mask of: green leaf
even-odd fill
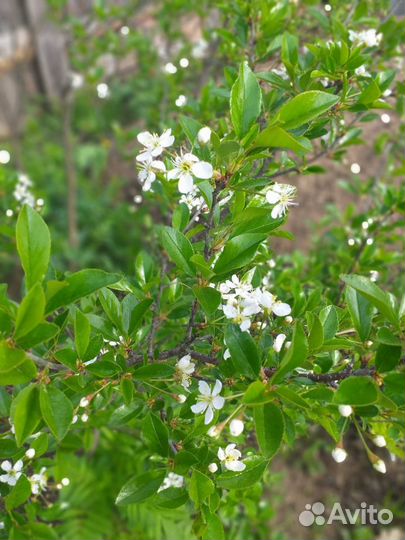
[[[170,227],[162,227],[160,230],[160,238],[162,246],[168,254],[170,259],[175,263],[177,267],[187,274],[193,276],[195,273],[190,264],[190,259],[194,254],[193,247],[187,237],[180,232]]]
[[[148,311],[150,307],[154,300],[148,298],[148,299],[143,300],[134,306],[130,314],[127,332],[129,335],[133,335],[138,329],[142,322],[143,318]]]
[[[363,342],[367,340],[370,334],[372,323],[373,311],[374,309],[370,301],[363,296],[355,289],[347,285],[345,293],[345,297],[353,324],[360,338]]]
[[[12,489],[10,493],[5,497],[5,502],[6,508],[9,512],[14,509],[21,505],[27,501],[31,494],[31,484],[25,475],[21,475],[16,484]]]
[[[292,129],[297,128],[323,114],[340,101],[339,97],[323,91],[311,90],[300,94],[296,96],[281,107],[278,113],[277,119],[283,123],[283,127],[287,129]]]
[[[311,320],[310,330],[308,338],[308,342],[309,348],[311,352],[320,349],[324,341],[324,330],[321,322],[318,316],[308,311],[307,314]]]
[[[14,348],[5,341],[0,341],[0,386],[23,384],[30,381],[36,376],[37,370],[34,362],[27,357],[24,351]]]
[[[236,368],[236,372],[249,377],[254,378],[259,374],[260,368],[260,360],[258,351],[254,340],[248,332],[242,332],[237,325],[229,325],[225,331],[225,341],[231,355],[232,361]]]
[[[306,153],[312,151],[312,145],[309,140],[304,137],[295,136],[288,132],[280,126],[268,126],[258,135],[254,141],[253,146],[255,148],[259,147],[272,148],[283,148],[291,150],[298,154]]]
[[[16,226],[16,235],[17,249],[20,257],[21,263],[25,273],[27,289],[31,289],[36,282],[43,280],[48,268],[50,258],[51,240],[48,228],[40,215],[28,205],[25,205],[19,214]]]
[[[343,275],[341,278],[346,284],[352,287],[368,300],[391,322],[395,325],[398,325],[398,315],[391,302],[389,295],[385,292],[373,282],[363,276],[357,275]]]
[[[221,301],[221,294],[215,289],[211,287],[202,287],[194,286],[193,291],[204,311],[210,317],[217,309]]]
[[[96,269],[85,269],[70,275],[66,278],[64,282],[52,282],[58,284],[57,290],[51,291],[55,294],[47,295],[48,300],[46,308],[46,313],[50,313],[60,307],[68,305],[102,288],[118,282],[121,278],[118,274],[109,273]]]
[[[51,323],[45,322],[39,324],[32,330],[22,337],[16,340],[19,346],[25,349],[29,349],[39,344],[45,343],[49,340],[56,336],[60,330],[58,325]]]
[[[145,380],[163,378],[168,378],[173,377],[175,371],[174,367],[169,365],[165,363],[159,364],[151,364],[139,367],[134,370],[133,374],[135,379],[141,380]]]
[[[388,345],[381,342],[378,347],[375,360],[375,364],[378,372],[382,373],[393,370],[397,366],[399,362],[401,357],[402,347],[397,345]]]
[[[296,368],[303,365],[305,363],[308,353],[308,343],[301,323],[297,321],[294,331],[290,348],[285,353],[278,370],[273,376],[271,380],[272,384],[280,382],[286,374],[292,371]]]
[[[256,252],[258,245],[266,239],[267,235],[252,233],[246,233],[234,237],[227,242],[213,269],[216,274],[229,274],[233,270],[247,265],[253,258]]]
[[[74,323],[75,341],[76,350],[79,358],[83,359],[89,344],[90,338],[91,328],[90,323],[88,319],[81,311],[77,310]]]
[[[118,329],[123,333],[122,320],[123,318],[121,305],[118,299],[115,295],[111,290],[107,288],[103,288],[99,293],[99,299],[102,306],[105,312],[112,323]]]
[[[73,415],[73,406],[71,402],[62,391],[55,387],[49,385],[49,386],[40,386],[40,407],[43,418],[53,434],[58,440],[62,440],[68,431],[72,423]]]
[[[193,118],[183,115],[179,115],[180,124],[191,145],[194,145],[198,132],[204,125],[201,124]]]
[[[206,528],[202,536],[202,540],[225,540],[225,534],[223,525],[221,519],[217,515],[213,514],[209,514],[206,518]]]
[[[260,449],[263,455],[268,458],[272,458],[280,448],[285,428],[284,419],[279,407],[272,403],[267,403],[262,406],[254,407],[254,419],[257,438]]]
[[[234,473],[226,472],[217,477],[217,485],[225,489],[245,489],[251,486],[261,479],[264,472],[268,465],[268,460],[265,459],[258,458],[250,462],[246,463],[247,467],[244,471]]]
[[[150,448],[152,452],[155,452],[163,456],[167,456],[169,451],[168,436],[168,430],[165,424],[155,415],[151,413],[148,413],[143,422],[143,434],[149,442]]]
[[[39,403],[39,395],[38,386],[31,384],[19,392],[12,402],[10,414],[12,424],[14,424],[16,441],[20,447],[25,441],[36,429],[41,419],[41,413]]]
[[[187,492],[184,488],[169,487],[156,494],[151,502],[156,506],[160,508],[165,508],[172,509],[177,508],[186,504],[189,499]]]
[[[367,376],[352,376],[342,381],[339,385],[339,387],[335,394],[333,399],[334,403],[356,406],[360,406],[372,404],[376,402],[378,397],[378,390],[376,384],[372,378]]]
[[[208,498],[215,491],[215,487],[213,481],[207,476],[201,472],[196,469],[193,469],[189,487],[189,495],[191,499],[194,503],[198,509]]]
[[[235,131],[239,139],[243,138],[247,133],[260,114],[261,106],[261,90],[256,77],[249,67],[247,61],[241,63],[239,71],[238,77],[232,87],[230,101],[230,110],[232,122]]]
[[[359,97],[358,102],[364,104],[370,104],[377,100],[382,94],[382,93],[377,83],[372,79],[367,79],[371,81],[368,84],[361,93]]]
[[[42,320],[44,316],[45,304],[45,296],[42,287],[40,283],[36,283],[24,298],[18,309],[16,319],[14,336],[16,340],[27,334],[37,326]]]
[[[336,309],[333,305],[329,305],[322,309],[319,314],[319,318],[323,326],[324,340],[329,340],[335,337],[337,330],[338,332],[339,324],[338,317]]]
[[[121,489],[116,499],[116,504],[120,506],[130,504],[134,504],[139,503],[149,498],[157,492],[165,477],[165,470],[152,470],[134,477],[129,480]]]

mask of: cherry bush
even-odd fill
[[[2,527],[0,537],[17,539],[90,538],[267,538],[271,504],[263,505],[275,455],[317,425],[327,432],[333,458],[340,463],[346,458],[345,433],[355,428],[373,471],[386,472],[383,446],[400,459],[404,459],[404,377],[403,350],[405,299],[400,269],[404,219],[404,185],[398,181],[404,170],[403,126],[396,120],[403,112],[404,83],[398,79],[404,30],[389,11],[390,2],[238,2],[206,3],[226,25],[208,32],[198,54],[212,56],[190,62],[180,50],[157,76],[169,81],[171,95],[200,81],[199,98],[178,95],[174,114],[156,113],[150,124],[127,135],[137,145],[132,157],[150,214],[131,272],[108,272],[95,268],[67,271],[52,264],[52,233],[41,214],[43,205],[30,192],[30,183],[20,175],[14,194],[16,205],[2,231],[8,251],[16,249],[25,276],[21,302],[12,301],[4,284],[0,290],[0,412],[3,424],[0,438]],[[328,215],[321,224],[322,230],[308,253],[278,254],[273,240],[289,242],[288,216],[301,201],[294,182],[298,175],[322,173],[329,160],[341,162],[350,146],[363,144],[362,129],[381,119],[396,124],[376,139],[375,151],[384,167],[371,178],[361,180],[354,166],[352,179],[341,186],[365,202]],[[159,13],[162,29],[174,41],[166,22],[175,16],[167,2]],[[142,53],[144,43],[139,36],[126,46]],[[204,74],[208,64],[219,63],[217,78]],[[108,98],[109,85],[98,82],[99,98]],[[195,73],[187,83],[178,74],[182,68]],[[14,234],[10,220],[18,212]],[[99,18],[112,15],[100,8]],[[112,44],[115,33],[105,38]]]

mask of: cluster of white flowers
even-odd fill
[[[294,186],[286,184],[275,183],[266,192],[266,199],[269,204],[274,205],[271,214],[272,218],[275,219],[282,218],[287,212],[289,206],[294,206],[298,205],[294,201],[296,194],[296,189]]]
[[[182,386],[187,390],[191,384],[191,376],[195,370],[195,363],[191,362],[191,357],[189,354],[182,357],[176,364],[176,376],[180,381]]]
[[[167,489],[171,487],[178,488],[179,488],[183,487],[184,483],[184,477],[175,473],[171,472],[170,471],[166,477],[165,477],[161,486],[159,487],[158,492],[160,492]]]
[[[373,47],[379,45],[382,39],[382,34],[377,32],[375,29],[369,29],[363,30],[358,32],[353,30],[349,30],[349,37],[350,41],[356,44],[360,45],[364,45],[368,47]]]
[[[222,383],[217,379],[212,390],[206,381],[199,381],[199,391],[200,393],[197,398],[197,403],[191,406],[191,409],[194,414],[200,414],[205,413],[205,418],[204,422],[206,425],[210,424],[214,417],[215,410],[219,410],[223,408],[225,403],[225,399],[219,395],[222,389]]]
[[[18,175],[18,180],[14,190],[13,195],[16,200],[21,206],[26,204],[34,208],[36,204],[36,200],[34,196],[31,191],[32,186],[32,182],[26,174],[20,173]]]
[[[31,486],[31,490],[32,494],[37,495],[43,491],[45,491],[47,486],[47,481],[46,468],[42,467],[39,473],[31,475],[29,479]]]
[[[173,145],[174,141],[174,137],[171,133],[171,129],[167,129],[160,135],[148,132],[142,132],[138,134],[137,139],[144,147],[140,154],[136,158],[140,165],[139,179],[143,185],[143,190],[147,191],[151,189],[153,183],[156,179],[156,173],[167,174],[167,180],[178,180],[178,191],[183,194],[195,193],[194,178],[203,179],[210,179],[213,175],[213,169],[211,164],[201,160],[196,156],[189,152],[182,152],[174,156],[171,162],[173,167],[168,171],[164,162],[157,159],[166,149]]]
[[[289,78],[287,71],[285,67],[285,66],[282,65],[278,68],[274,68],[270,71],[284,80],[288,80]]]
[[[247,331],[251,327],[252,317],[260,313],[270,312],[278,316],[288,316],[291,312],[291,308],[289,304],[280,301],[272,294],[268,291],[260,287],[254,288],[250,282],[243,282],[234,274],[231,279],[219,285],[219,290],[223,299],[226,303],[221,306],[224,314],[226,318],[231,319],[234,323],[239,325],[242,331]]]
[[[198,190],[196,186],[194,186],[193,190],[186,194],[184,194],[180,197],[179,202],[186,204],[190,211],[195,210],[197,213],[203,210],[208,208],[206,204],[205,199],[200,195]]]

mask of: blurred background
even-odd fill
[[[227,109],[231,71],[226,66],[243,58],[243,45],[238,50],[238,28],[234,37],[237,45],[232,45],[224,12],[225,2],[202,1],[68,0],[0,0],[0,234],[2,245],[0,256],[0,282],[6,282],[13,297],[19,298],[22,278],[15,255],[14,226],[19,207],[25,202],[42,210],[53,234],[53,261],[56,273],[65,268],[97,267],[131,274],[136,254],[141,248],[155,250],[147,242],[147,232],[153,222],[161,219],[157,204],[145,199],[137,180],[135,163],[136,135],[141,129],[157,130],[170,125],[175,131],[182,114],[197,115],[201,123],[212,121],[213,111],[220,117]],[[402,540],[405,536],[403,522],[405,511],[405,471],[402,465],[391,462],[387,475],[382,476],[372,470],[355,436],[348,446],[349,458],[342,464],[335,464],[330,456],[328,437],[318,431],[305,437],[299,447],[276,461],[268,498],[272,538],[312,538],[314,533],[298,525],[297,517],[307,502],[339,500],[347,507],[356,507],[362,501],[396,510],[396,522],[377,537],[381,540]],[[279,253],[307,252],[314,248],[314,237],[334,220],[338,224],[347,215],[365,206],[364,180],[384,174],[391,155],[386,141],[400,131],[400,119],[397,111],[384,111],[371,115],[363,129],[363,144],[353,146],[337,160],[320,159],[315,170],[291,179],[298,188],[299,207],[290,214],[288,229],[294,236],[293,240],[278,239],[276,247]],[[375,537],[376,532],[370,528],[339,528],[327,531],[331,538],[368,540]],[[386,16],[404,17],[405,1],[392,2]],[[322,9],[326,2],[303,2],[312,9]],[[260,69],[274,67],[274,60],[270,59]],[[318,27],[319,21],[307,29],[308,35]],[[404,66],[395,58],[394,68],[401,70]],[[381,2],[368,2],[378,11]]]

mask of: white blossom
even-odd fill
[[[296,187],[286,184],[282,184],[276,183],[266,192],[266,199],[269,204],[274,205],[273,210],[272,208],[271,216],[274,220],[282,217],[287,213],[288,207],[298,204],[293,202],[296,194]]]
[[[171,472],[170,471],[166,477],[165,477],[161,486],[159,487],[158,492],[160,492],[167,489],[171,487],[178,488],[179,488],[183,487],[184,483],[184,477],[175,473]]]
[[[214,417],[214,411],[222,409],[225,403],[225,399],[219,395],[222,389],[222,383],[217,379],[212,390],[208,384],[204,381],[199,381],[199,390],[200,394],[197,398],[197,403],[191,407],[192,412],[196,414],[201,414],[205,412],[205,418],[204,422],[206,425],[210,424]]]
[[[218,459],[224,464],[225,468],[231,471],[238,472],[242,471],[247,467],[244,463],[240,461],[241,456],[241,452],[236,449],[236,444],[230,444],[226,446],[225,450],[221,448],[218,449]]]
[[[175,101],[175,105],[178,107],[184,107],[187,103],[187,98],[185,95],[181,94],[180,94]]]
[[[146,148],[136,157],[137,161],[147,161],[152,160],[163,153],[164,150],[174,144],[175,137],[171,133],[171,129],[167,129],[160,135],[154,133],[146,132],[148,131],[140,132],[137,136],[137,141]]]
[[[157,160],[150,159],[140,162],[138,178],[142,184],[143,191],[149,191],[151,188],[153,183],[156,179],[156,174],[166,172],[166,168],[164,162]]]
[[[167,62],[164,67],[164,71],[168,74],[175,74],[177,71],[177,67],[171,62]]]
[[[35,456],[36,452],[34,448],[30,448],[25,452],[25,456],[29,459],[33,459]]]
[[[278,334],[275,339],[273,345],[273,349],[278,353],[280,352],[286,339],[286,335],[282,333],[280,334]]]
[[[199,143],[199,144],[204,145],[208,144],[210,142],[211,136],[211,129],[207,126],[205,126],[200,129],[197,134],[197,139]]]
[[[14,465],[8,460],[3,461],[0,466],[1,469],[7,473],[0,475],[0,481],[14,487],[15,483],[16,484],[22,473],[23,466],[23,462],[20,458]]]
[[[185,68],[187,68],[189,66],[189,62],[188,58],[183,57],[183,58],[180,59],[179,63],[180,67]]]
[[[180,193],[186,194],[193,190],[194,182],[193,176],[200,179],[208,179],[212,177],[213,173],[213,169],[211,164],[201,160],[193,154],[189,153],[185,153],[175,157],[173,162],[174,168],[168,172],[168,180],[178,180],[178,189]]]
[[[347,453],[344,449],[340,447],[337,447],[333,449],[332,454],[333,459],[338,463],[342,463],[347,457]]]
[[[45,491],[47,486],[47,481],[46,468],[42,467],[39,473],[31,475],[29,479],[31,486],[31,490],[32,494],[37,495],[43,491]]]
[[[379,447],[384,447],[386,446],[386,442],[385,437],[381,435],[378,435],[373,438],[373,440],[374,444]]]
[[[232,436],[239,436],[244,430],[244,423],[242,420],[238,419],[234,419],[230,421],[229,430]]]
[[[180,197],[179,202],[186,204],[190,211],[193,210],[199,211],[206,206],[205,199],[200,195],[198,190],[196,186],[189,192],[184,194]]]
[[[344,417],[349,417],[352,413],[353,415],[353,410],[351,406],[349,405],[339,405],[338,409],[340,414]]]
[[[369,29],[365,30],[362,30],[358,32],[353,30],[349,30],[349,38],[352,42],[360,45],[364,45],[368,47],[373,47],[379,45],[383,37],[381,33],[377,33],[376,29]]]
[[[386,472],[386,467],[385,462],[381,459],[379,459],[373,463],[373,465],[374,469],[383,474],[387,473]]]
[[[185,355],[176,363],[176,367],[177,373],[181,381],[181,385],[186,389],[188,389],[191,383],[191,376],[195,370],[195,363],[191,362],[191,355]]]
[[[209,472],[214,473],[218,471],[218,466],[217,464],[213,462],[214,463],[210,463],[208,467]]]

